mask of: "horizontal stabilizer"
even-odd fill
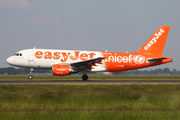
[[[162,57],[160,58],[150,58],[146,60],[150,63],[153,63],[164,59],[168,59],[169,58]]]

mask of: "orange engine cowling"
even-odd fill
[[[74,70],[69,67],[71,66],[65,65],[61,65],[55,64],[55,66],[54,64],[52,68],[53,74],[53,75],[57,75],[61,76],[65,75],[69,75],[74,72],[76,72]]]

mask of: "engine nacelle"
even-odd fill
[[[55,64],[55,66],[54,64],[52,68],[53,74],[54,75],[62,76],[65,75],[71,75],[69,74],[74,73],[77,72],[69,67],[71,66],[65,65],[61,65]]]

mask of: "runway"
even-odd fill
[[[0,84],[5,84],[10,83],[8,84],[19,83],[28,83],[26,84],[35,83],[33,84],[40,83],[81,83],[79,84],[84,83],[180,83],[180,80],[89,80],[85,81],[81,80],[19,80],[19,81],[17,80],[15,81],[0,81]]]

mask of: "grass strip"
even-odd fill
[[[32,112],[36,111],[41,112],[50,112],[61,111],[65,112],[84,111],[99,111],[103,112],[118,111],[180,111],[180,84],[85,84],[81,85],[75,84],[69,85],[71,84],[11,84],[0,84],[0,112]]]
[[[54,113],[44,112],[39,113],[35,112],[31,113],[20,113],[15,112],[11,113],[0,113],[0,119],[3,120],[22,120],[20,119],[27,120],[41,120],[39,119],[48,120],[60,120],[58,119],[65,120],[103,120],[127,120],[131,119],[145,120],[178,120],[180,117],[180,116],[179,112],[58,112]]]

